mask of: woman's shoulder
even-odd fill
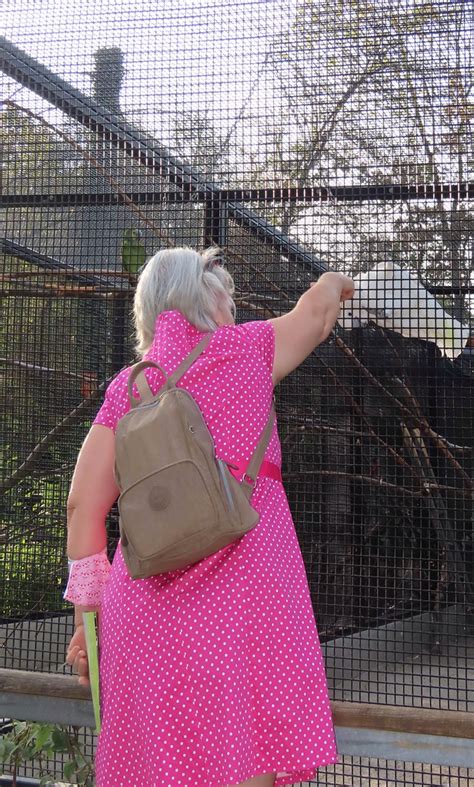
[[[128,380],[132,366],[123,369],[114,376],[107,386],[102,404],[93,421],[94,425],[98,424],[103,425],[115,430],[118,420],[126,413],[130,406],[128,395]]]
[[[259,343],[266,340],[271,340],[274,330],[272,324],[267,320],[254,320],[232,325],[225,325],[218,328],[216,332],[216,337],[221,337],[224,339],[247,343]]]
[[[253,352],[256,358],[260,358],[270,370],[272,370],[275,344],[275,337],[273,325],[267,320],[254,320],[234,325],[228,325],[219,327],[216,332],[216,343],[230,344],[234,344],[236,348],[248,352]]]
[[[121,399],[128,394],[128,382],[131,370],[133,365],[129,365],[118,372],[110,381],[106,389],[106,396],[112,399],[117,398]]]

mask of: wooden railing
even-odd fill
[[[456,711],[360,703],[344,701],[332,701],[334,724],[339,727],[398,732],[412,734],[454,737],[474,740],[474,713]],[[44,698],[59,698],[63,700],[80,700],[87,703],[91,701],[89,688],[79,685],[77,678],[72,676],[7,669],[0,669],[0,694],[27,695]]]

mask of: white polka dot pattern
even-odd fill
[[[237,784],[259,774],[276,772],[276,787],[313,779],[318,768],[338,761],[323,663],[303,559],[283,486],[278,481],[261,476],[257,482],[251,502],[260,514],[260,522],[251,532],[207,558],[186,567],[145,579],[131,580],[118,545],[109,580],[103,592],[100,619],[101,694],[103,722],[96,755],[96,787],[220,787]],[[273,392],[271,374],[274,350],[274,331],[270,323],[263,321],[218,328],[206,350],[179,382],[195,396],[212,433],[219,458],[249,460],[266,422]],[[160,314],[153,345],[148,355],[170,374],[203,336],[177,311]],[[129,370],[123,370],[111,384],[95,422],[113,428],[129,407],[126,391]],[[276,426],[265,458],[281,466],[280,446]],[[163,381],[161,373],[154,369],[145,373],[155,393]]]

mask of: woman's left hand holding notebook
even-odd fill
[[[90,686],[89,669],[85,631],[82,616],[82,611],[92,611],[97,612],[98,608],[86,607],[79,608],[76,604],[75,610],[76,616],[75,631],[69,643],[66,658],[66,663],[71,666],[78,675],[79,684],[86,686]]]

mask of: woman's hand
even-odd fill
[[[333,280],[341,287],[340,302],[352,299],[355,291],[355,285],[353,279],[346,275],[338,272],[328,272],[322,275],[327,278],[333,277]],[[311,282],[310,287],[316,286],[317,282]]]
[[[78,675],[80,684],[86,686],[90,685],[86,643],[84,625],[82,615],[84,611],[94,612],[99,615],[99,607],[74,605],[74,615],[75,631],[68,646],[66,658],[66,663],[71,666]]]
[[[342,290],[341,291],[341,302],[352,299],[354,295],[355,289],[355,285],[353,279],[341,273],[337,275],[341,277]]]
[[[84,623],[78,623],[68,646],[66,659],[66,663],[71,666],[78,675],[80,684],[86,686],[90,686],[89,673],[85,635]]]

